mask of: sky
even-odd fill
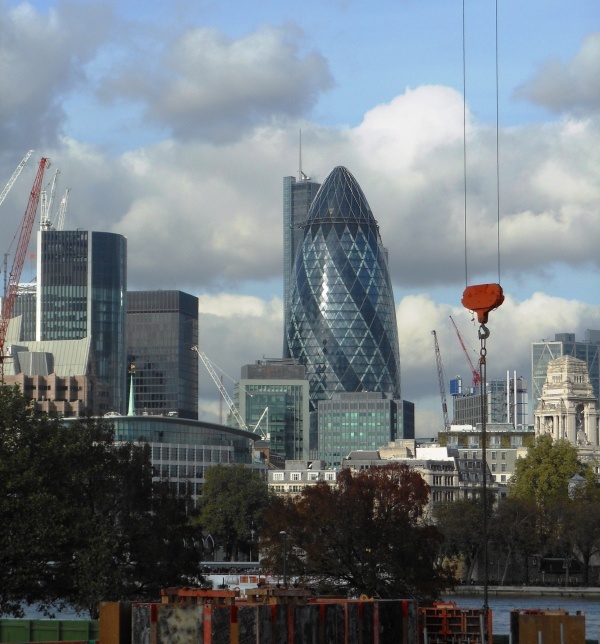
[[[200,299],[200,347],[223,372],[229,388],[243,365],[265,357],[282,357],[282,177],[299,173],[299,139],[302,132],[302,171],[321,183],[335,166],[345,165],[357,179],[371,206],[387,249],[397,308],[403,397],[415,403],[417,436],[431,436],[444,429],[432,331],[437,332],[446,380],[460,374],[468,384],[471,372],[448,316],[454,318],[475,363],[479,354],[477,324],[460,303],[465,285],[500,281],[507,299],[490,317],[487,345],[487,379],[504,378],[508,370],[526,378],[531,391],[531,342],[569,331],[582,340],[586,329],[600,329],[599,277],[600,269],[600,7],[591,0],[503,0],[497,4],[489,0],[307,0],[303,1],[162,0],[98,2],[70,0],[23,2],[0,0],[0,187],[4,186],[28,149],[36,150],[0,208],[0,251],[10,254],[41,156],[52,159],[44,185],[60,170],[55,210],[65,189],[70,189],[65,228],[112,231],[128,239],[128,289],[181,289]],[[200,369],[200,418],[218,421],[219,397],[213,381]],[[26,262],[22,280],[32,279],[33,261]]]

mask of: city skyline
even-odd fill
[[[181,289],[200,298],[200,343],[206,354],[230,375],[261,356],[280,356],[282,340],[281,178],[298,171],[298,133],[302,129],[304,171],[319,182],[335,164],[349,166],[368,196],[386,243],[397,308],[404,397],[416,403],[417,433],[428,435],[442,424],[431,329],[437,330],[447,377],[468,376],[468,368],[447,317],[452,313],[468,345],[477,347],[477,329],[459,303],[464,286],[462,50],[462,3],[381,2],[375,7],[352,2],[306,3],[301,7],[268,1],[250,9],[225,0],[214,5],[187,6],[173,3],[117,4],[35,2],[3,4],[1,11],[0,60],[13,61],[2,72],[0,182],[3,186],[28,149],[37,150],[0,209],[0,232],[8,248],[26,205],[37,159],[47,155],[53,162],[44,182],[61,169],[58,194],[71,187],[65,228],[116,232],[128,237],[130,289]],[[507,369],[531,380],[531,342],[599,328],[597,237],[600,188],[599,123],[600,16],[593,4],[582,0],[569,4],[536,0],[526,5],[510,0],[499,7],[499,74],[501,258],[505,304],[489,316],[488,377],[500,378]],[[494,53],[494,8],[490,2],[466,7],[469,283],[496,281],[496,212]],[[217,418],[218,393],[208,375],[201,372],[200,417]]]

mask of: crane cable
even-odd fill
[[[468,285],[468,258],[467,175],[466,105],[466,35],[465,0],[463,0],[463,27],[462,31],[463,67],[463,150],[464,196],[465,288],[462,299],[463,306],[477,315],[480,324],[479,335],[489,337],[489,331],[485,325],[487,321],[489,313],[500,306],[505,299],[500,284],[500,201],[499,178],[499,119],[498,44],[498,0],[496,0],[495,19],[495,44],[496,108],[496,195],[497,217],[497,255],[498,283],[490,284]]]
[[[462,4],[463,70],[463,155],[464,189],[465,287],[462,300],[463,307],[477,313],[480,325],[478,335],[481,343],[479,365],[481,386],[480,391],[480,400],[482,452],[482,493],[483,519],[482,523],[483,537],[483,603],[481,615],[482,621],[482,642],[488,642],[488,616],[489,612],[488,595],[489,560],[488,551],[488,510],[487,475],[487,438],[486,427],[487,405],[486,374],[487,358],[486,340],[489,334],[486,324],[489,312],[497,308],[503,303],[504,297],[500,283],[500,195],[499,148],[499,86],[498,25],[498,0],[495,0],[495,70],[496,114],[496,196],[497,218],[497,261],[498,283],[468,286],[467,222],[467,155],[466,132],[466,53],[465,0]]]

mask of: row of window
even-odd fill
[[[214,463],[228,463],[232,459],[231,450],[208,449],[184,447],[162,446],[154,446],[152,449],[152,457],[153,461],[180,461]]]
[[[289,480],[294,481],[302,481],[305,475],[306,480],[311,481],[323,480],[330,481],[336,481],[336,472],[332,471],[322,472],[315,471],[311,472],[306,472],[298,471],[296,472],[289,472]],[[274,472],[271,478],[275,481],[281,481],[285,480],[285,472]]]

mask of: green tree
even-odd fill
[[[498,556],[504,555],[504,563],[499,581],[502,586],[506,582],[511,568],[525,570],[525,582],[529,584],[529,561],[532,556],[540,553],[543,547],[542,534],[540,530],[541,514],[538,506],[530,499],[523,499],[516,497],[510,497],[498,501],[493,513],[490,524],[490,539],[491,551]]]
[[[577,449],[565,440],[554,441],[550,435],[542,435],[537,438],[534,444],[528,451],[526,456],[517,460],[514,474],[509,485],[510,489],[510,495],[524,499],[532,499],[537,503],[543,505],[556,499],[568,497],[568,481],[574,474],[581,474],[587,481],[587,489],[591,490],[594,485],[594,474],[590,467],[581,463],[578,459]]]
[[[240,548],[249,552],[253,539],[253,530],[258,530],[261,524],[261,515],[270,500],[267,483],[258,472],[241,464],[231,465],[217,465],[207,469],[199,503],[199,513],[198,522],[204,530],[211,534],[217,545],[225,550],[227,557],[233,561],[237,561]]]
[[[96,614],[99,601],[117,599],[156,599],[161,586],[188,582],[199,573],[200,550],[195,536],[200,530],[191,527],[188,513],[192,501],[178,498],[166,487],[153,484],[148,445],[113,444],[112,430],[101,422],[87,419],[66,427],[44,414],[36,414],[17,388],[0,387],[0,516],[4,530],[0,534],[0,612],[19,615],[23,604],[38,604],[49,611],[66,604]]]
[[[289,574],[305,576],[322,589],[333,588],[338,593],[342,584],[349,593],[387,598],[414,597],[423,602],[428,602],[438,597],[444,588],[451,584],[451,570],[439,562],[438,555],[442,534],[425,519],[424,512],[429,496],[429,488],[419,474],[399,463],[355,473],[345,468],[340,474],[337,485],[333,487],[324,482],[305,488],[298,497],[291,499],[276,499],[265,513],[265,526],[261,535],[261,547],[266,554],[264,564],[281,572],[284,542],[280,532],[284,532]]]
[[[444,537],[442,552],[447,558],[463,558],[465,565],[464,578],[468,581],[472,580],[473,572],[484,543],[483,520],[483,500],[479,495],[472,498],[466,498],[438,505],[435,510],[436,525]]]

